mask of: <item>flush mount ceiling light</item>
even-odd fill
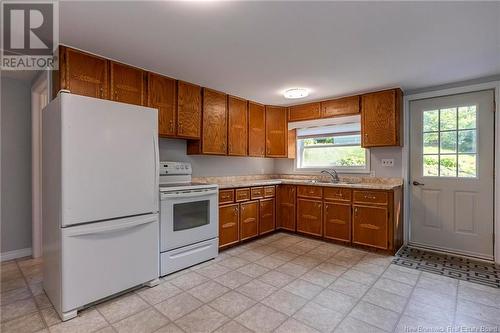
[[[305,88],[292,88],[284,91],[284,97],[288,99],[295,99],[307,97],[309,94],[309,90]]]

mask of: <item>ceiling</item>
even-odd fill
[[[282,95],[283,90],[292,87],[306,87],[312,89],[310,96],[302,101],[346,95],[398,86],[407,91],[459,81],[500,74],[500,2],[256,2],[193,1],[171,2],[118,2],[60,2],[60,34],[62,43],[153,71],[263,103],[282,105],[291,104]]]

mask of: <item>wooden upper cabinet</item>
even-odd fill
[[[270,106],[266,106],[266,157],[287,157],[288,136],[287,117],[287,109],[283,107]]]
[[[159,136],[175,136],[177,125],[175,108],[176,106],[176,83],[174,79],[152,73],[148,73],[148,101],[147,106],[158,109],[158,128]]]
[[[203,91],[203,119],[202,124],[203,128],[202,133],[202,153],[205,154],[227,155],[227,95],[210,89],[204,88]]]
[[[200,139],[201,123],[201,87],[193,84],[181,81],[178,81],[177,86],[177,137],[192,139]]]
[[[144,72],[140,69],[119,63],[111,61],[111,82],[110,86],[111,96],[111,100],[130,104],[141,105],[145,105],[146,100]]]
[[[108,71],[109,61],[105,59],[76,50],[60,46],[60,57],[59,82],[54,84],[59,84],[58,88],[54,89],[54,98],[59,89],[66,89],[74,94],[105,99],[109,98],[109,82]]]
[[[362,105],[361,110],[362,118],[361,122],[362,144],[363,147],[400,146],[400,135],[401,123],[400,118],[402,98],[402,93],[400,89],[389,90],[367,94],[362,96]]]
[[[341,116],[359,114],[360,110],[360,96],[352,96],[338,99],[325,101],[321,102],[321,118],[328,118],[330,117]]]
[[[319,101],[314,103],[311,103],[289,107],[288,114],[288,122],[316,119],[320,118],[320,105]]]
[[[265,157],[265,147],[266,143],[265,136],[265,109],[264,105],[259,104],[251,102],[248,103],[248,156]]]
[[[230,95],[228,98],[228,155],[241,156],[247,156],[248,130],[247,101]]]

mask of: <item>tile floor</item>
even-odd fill
[[[247,332],[412,332],[443,328],[445,332],[497,332],[500,324],[500,289],[496,289],[401,267],[391,264],[392,257],[373,254],[354,249],[283,233],[278,233],[226,251],[216,259],[163,278],[161,284],[153,288],[143,288],[82,311],[76,319],[61,323],[41,287],[42,260],[27,259],[1,263],[1,332],[226,332],[230,333]]]

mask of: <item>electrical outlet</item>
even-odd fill
[[[393,167],[394,165],[394,159],[382,159],[381,162],[382,160],[382,165],[385,167]]]

